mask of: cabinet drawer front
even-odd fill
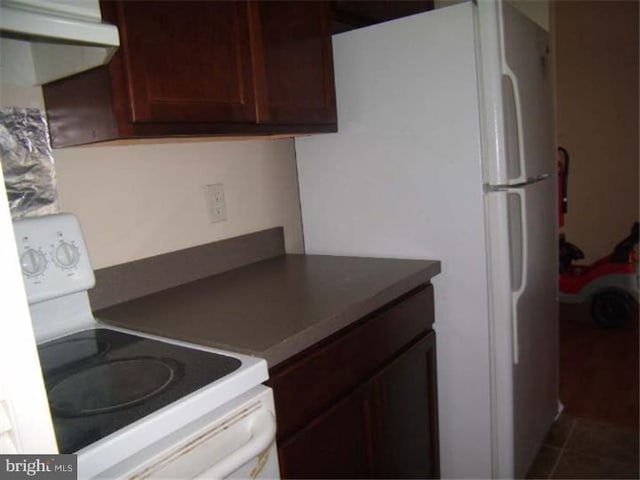
[[[239,122],[256,121],[256,115],[247,6],[245,2],[177,1],[127,1],[117,3],[117,13],[122,43],[122,53],[125,66],[127,87],[130,99],[130,114],[132,122],[214,122],[218,121]]]
[[[357,323],[337,333],[318,346],[314,346],[272,371],[268,384],[273,387],[278,419],[278,441],[284,440],[332,403],[369,378],[389,362],[411,341],[431,328],[433,321],[433,288],[428,286],[373,313]]]

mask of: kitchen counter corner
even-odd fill
[[[436,261],[318,255],[295,255],[287,254],[264,260],[99,310],[95,314],[98,319],[110,324],[194,343],[266,358],[270,369],[415,288],[428,283],[440,272],[440,262]]]

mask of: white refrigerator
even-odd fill
[[[558,411],[557,210],[551,71],[547,33],[506,3],[483,0],[477,4],[469,2],[333,36],[334,63],[339,125],[339,133],[295,139],[306,253],[387,257],[441,259],[443,272],[435,278],[437,354],[441,471],[444,478],[513,478],[525,475]]]

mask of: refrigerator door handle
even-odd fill
[[[508,183],[512,184],[517,183],[526,183],[527,181],[525,166],[524,149],[522,143],[523,136],[522,125],[522,110],[521,99],[517,77],[505,62],[503,64],[503,101],[505,129],[505,147],[507,159],[507,167]]]
[[[551,174],[541,174],[534,177],[527,178],[524,182],[519,183],[505,184],[484,184],[483,189],[484,193],[492,192],[496,192],[514,189],[515,188],[521,188],[551,178]]]
[[[526,232],[527,232],[526,199],[525,190],[521,189],[513,189],[508,192],[509,230],[509,239],[511,260],[512,318],[513,363],[517,365],[519,360],[518,319],[517,311],[520,298],[527,287],[528,269],[528,253],[529,249]]]

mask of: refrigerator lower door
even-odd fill
[[[507,215],[506,231],[508,239],[510,291],[494,291],[492,305],[494,310],[493,333],[495,366],[494,393],[496,397],[494,417],[495,439],[498,458],[496,476],[522,478],[527,472],[557,412],[558,386],[557,236],[555,212],[556,198],[555,181],[549,179],[517,188],[490,193],[488,203],[494,215],[501,210]],[[501,236],[494,235],[490,249],[496,248]]]

